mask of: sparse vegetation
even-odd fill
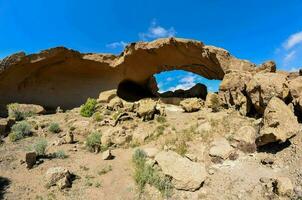
[[[103,120],[104,118],[104,116],[99,112],[95,112],[93,115],[93,119],[97,122],[99,122]]]
[[[66,151],[61,150],[58,150],[58,151],[54,153],[55,157],[59,159],[64,159],[68,157],[65,152]]]
[[[152,166],[146,163],[146,156],[145,152],[139,149],[137,149],[134,153],[132,160],[134,164],[135,169],[134,174],[134,179],[138,187],[140,194],[142,194],[147,183],[153,186],[159,190],[164,197],[168,197],[170,196],[172,191],[173,186],[172,188],[171,180],[167,177],[159,173],[156,169],[152,168]]]
[[[8,112],[9,117],[13,118],[17,121],[21,121],[26,119],[26,118],[34,115],[34,113],[20,110],[19,105],[18,107],[18,103],[12,103],[7,106]]]
[[[96,99],[90,98],[88,98],[86,102],[86,103],[81,106],[80,111],[81,116],[86,117],[90,117],[95,113],[96,109],[97,102]]]
[[[98,170],[98,175],[101,175],[99,176],[106,174],[111,171],[112,171],[112,167],[113,166],[109,165],[104,167],[99,171]]]
[[[60,125],[58,123],[54,122],[50,124],[48,130],[53,133],[59,133],[61,130]]]
[[[157,122],[159,123],[163,123],[167,122],[166,118],[163,116],[158,116],[156,119]]]
[[[94,133],[89,134],[86,139],[86,147],[87,147],[89,151],[94,152],[99,152],[101,149],[101,133],[97,132],[92,132]]]
[[[46,152],[48,144],[46,140],[42,138],[40,138],[34,145],[33,147],[35,152],[36,152],[38,156],[42,156],[46,155]]]
[[[30,124],[26,121],[22,121],[17,123],[12,127],[11,132],[9,135],[10,140],[13,142],[17,141],[18,140],[23,139],[25,137],[30,135],[31,134],[31,130],[32,128]]]

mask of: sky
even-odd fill
[[[29,54],[52,47],[65,46],[83,52],[113,53],[118,55],[128,43],[141,40],[150,41],[158,38],[170,36],[200,40],[206,44],[221,47],[228,50],[234,56],[259,64],[267,60],[272,60],[276,61],[278,69],[293,71],[298,70],[302,65],[302,0],[255,0],[251,1],[235,0],[188,0],[184,1],[178,0],[129,0],[125,1],[119,0],[104,1],[96,0],[26,0],[0,0],[0,60],[13,53],[23,51]],[[173,71],[166,74],[156,75],[161,91],[171,90],[190,87],[199,82],[206,84],[209,90],[217,91],[219,80],[211,81],[191,73],[180,71]]]

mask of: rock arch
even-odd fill
[[[201,42],[192,40],[173,38],[166,38],[148,42],[130,43],[119,56],[108,54],[82,53],[62,47],[55,48],[43,51],[37,54],[26,55],[22,53],[15,54],[0,61],[0,104],[5,104],[13,102],[41,104],[46,107],[54,108],[60,106],[63,108],[72,108],[80,105],[89,97],[97,97],[100,92],[109,89],[116,89],[121,82],[126,81],[131,81],[145,88],[154,74],[164,71],[180,69],[198,74],[209,79],[223,79],[225,73],[229,71],[254,71],[255,64],[245,60],[241,60],[234,57],[226,50],[219,48],[205,45]]]

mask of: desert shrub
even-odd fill
[[[163,116],[158,116],[156,119],[157,122],[160,123],[165,123],[167,121],[165,117]]]
[[[86,102],[86,103],[81,106],[80,111],[81,116],[86,117],[90,117],[95,113],[96,109],[97,103],[96,99],[90,98],[88,98]]]
[[[11,133],[9,135],[10,140],[14,142],[15,141],[19,140],[25,137],[30,135],[31,133],[31,129],[32,129],[31,125],[27,122],[26,121],[22,121],[20,122],[19,122],[12,126]]]
[[[86,139],[86,146],[88,149],[88,150],[93,152],[94,150],[94,152],[100,150],[101,146],[101,133],[97,132],[93,132],[89,134]]]
[[[152,166],[146,163],[146,156],[145,152],[139,149],[137,149],[134,153],[132,159],[135,168],[134,175],[134,179],[137,185],[140,192],[141,193],[143,192],[146,185],[147,184],[149,184],[153,186],[159,190],[163,196],[167,197],[170,196],[173,186],[172,188],[171,180],[167,177],[159,173],[156,169],[152,168]]]
[[[215,112],[219,111],[220,103],[219,97],[217,95],[213,95],[211,99],[210,98],[211,103],[211,107],[214,112]]]
[[[175,145],[175,152],[176,152],[181,155],[184,156],[187,152],[188,145],[187,144],[184,140],[179,140],[181,141],[177,141]]]
[[[104,116],[99,112],[97,112],[93,114],[93,119],[98,122],[102,121],[104,118]]]
[[[33,112],[25,111],[20,110],[20,108],[18,104],[16,103],[12,103],[14,104],[10,104],[7,106],[8,112],[9,117],[13,118],[17,121],[21,121],[26,119],[26,118],[34,115],[34,113]]]
[[[40,139],[35,143],[33,147],[35,152],[38,154],[36,155],[43,156],[46,154],[47,145],[48,145],[46,140],[42,138]]]
[[[99,171],[98,170],[98,175],[101,175],[99,176],[106,174],[111,171],[112,171],[112,167],[113,166],[109,165],[104,167]]]
[[[54,153],[55,158],[62,159],[64,159],[68,157],[65,152],[66,151],[60,150],[58,150],[58,151]]]
[[[60,125],[57,123],[54,122],[50,124],[48,130],[53,133],[59,133],[61,130]]]

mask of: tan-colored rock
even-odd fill
[[[289,91],[287,87],[286,88],[287,78],[286,80],[287,76],[286,74],[278,73],[259,73],[254,75],[247,85],[246,90],[249,97],[254,107],[258,113],[263,114],[265,108],[272,97],[278,97],[282,99],[284,99],[289,95]]]
[[[104,160],[108,160],[112,158],[112,154],[110,149],[107,150],[102,153],[102,159]]]
[[[252,153],[256,151],[257,150],[255,142],[257,134],[257,132],[255,128],[251,126],[243,126],[238,129],[238,131],[234,134],[233,138],[236,142],[236,147],[243,151],[244,152],[248,153]]]
[[[115,98],[111,99],[107,105],[107,109],[110,110],[115,111],[120,109],[123,108],[123,101],[118,97],[113,97]]]
[[[296,117],[292,112],[288,106],[280,99],[274,96],[269,102],[264,112],[263,119],[263,125],[260,130],[260,134],[259,135],[256,142],[258,146],[264,145],[273,142],[284,142],[288,139],[296,135],[299,130],[301,129]]]
[[[65,110],[81,105],[89,97],[97,98],[100,92],[110,89],[118,89],[120,83],[125,80],[130,80],[138,84],[143,88],[147,88],[150,77],[163,71],[172,70],[186,70],[210,79],[217,79],[221,80],[227,71],[253,71],[255,68],[255,64],[235,58],[226,50],[212,46],[208,46],[199,41],[177,38],[162,38],[149,42],[138,42],[129,44],[121,54],[117,56],[110,54],[82,53],[62,47],[54,48],[42,51],[40,53],[27,55],[23,53],[5,58],[0,61],[0,104],[6,104],[12,102],[28,103],[39,104],[48,107],[56,108],[58,106]],[[104,98],[107,103],[109,98]]]
[[[54,168],[49,168],[46,173],[45,176],[46,181],[46,185],[49,187],[56,185],[57,185],[61,188],[70,187],[71,185],[71,173],[66,169],[62,167],[52,167]]]
[[[126,144],[124,143],[130,142],[132,138],[132,134],[129,133],[131,132],[124,130],[126,129],[120,128],[111,128],[113,129],[109,129],[103,133],[101,139],[101,143],[108,146],[112,144],[121,145]]]
[[[0,117],[0,138],[2,137],[6,137],[9,133],[12,126],[15,124],[15,120],[12,118],[5,118],[1,119]]]
[[[203,105],[203,101],[201,99],[197,98],[189,98],[187,99],[186,99],[180,102],[180,106],[182,107],[185,112],[193,112],[197,111],[201,109]]]
[[[217,111],[221,105],[220,98],[218,94],[214,93],[208,93],[206,97],[205,104],[206,107],[210,108],[214,111]]]
[[[24,112],[22,113],[27,113],[35,115],[45,114],[46,111],[45,110],[42,106],[38,105],[30,104],[25,104],[13,103],[8,106],[8,112],[9,116],[13,116],[13,114],[15,111]]]
[[[223,159],[227,159],[232,152],[233,152],[233,148],[231,147],[229,143],[226,139],[221,137],[222,138],[217,138],[211,143],[211,147],[209,151],[209,155],[213,157],[217,157]]]
[[[302,76],[298,76],[298,77],[289,81],[288,86],[290,93],[291,96],[293,100],[294,105],[298,106],[302,112],[302,109],[302,80]]]
[[[145,155],[149,158],[154,158],[157,154],[159,151],[158,149],[153,147],[148,147],[150,148],[144,148],[143,151],[147,154]]]
[[[109,103],[110,101],[111,100],[117,96],[117,90],[115,89],[111,90],[104,91],[100,93],[97,101],[100,103]]]
[[[261,72],[259,73],[272,72],[276,72],[276,63],[273,61],[268,61],[266,62],[265,62],[256,68],[256,72],[258,73]]]
[[[293,193],[293,185],[291,181],[288,177],[277,177],[275,181],[276,187],[276,193],[280,196],[292,197]]]
[[[65,136],[64,138],[66,143],[69,144],[73,144],[75,142],[74,139],[74,135],[72,131],[69,131]]]
[[[157,102],[151,99],[144,99],[139,101],[139,105],[137,111],[137,115],[143,119],[143,121],[146,121],[154,119],[154,116],[157,110],[156,109]]]
[[[173,178],[172,182],[175,188],[178,189],[185,190],[194,191],[200,188],[202,184],[205,180],[207,175],[205,168],[205,166],[201,163],[197,163],[193,162],[188,159],[183,157],[172,151],[162,151],[155,156],[155,160],[156,160],[160,168],[162,169],[163,173]]]

